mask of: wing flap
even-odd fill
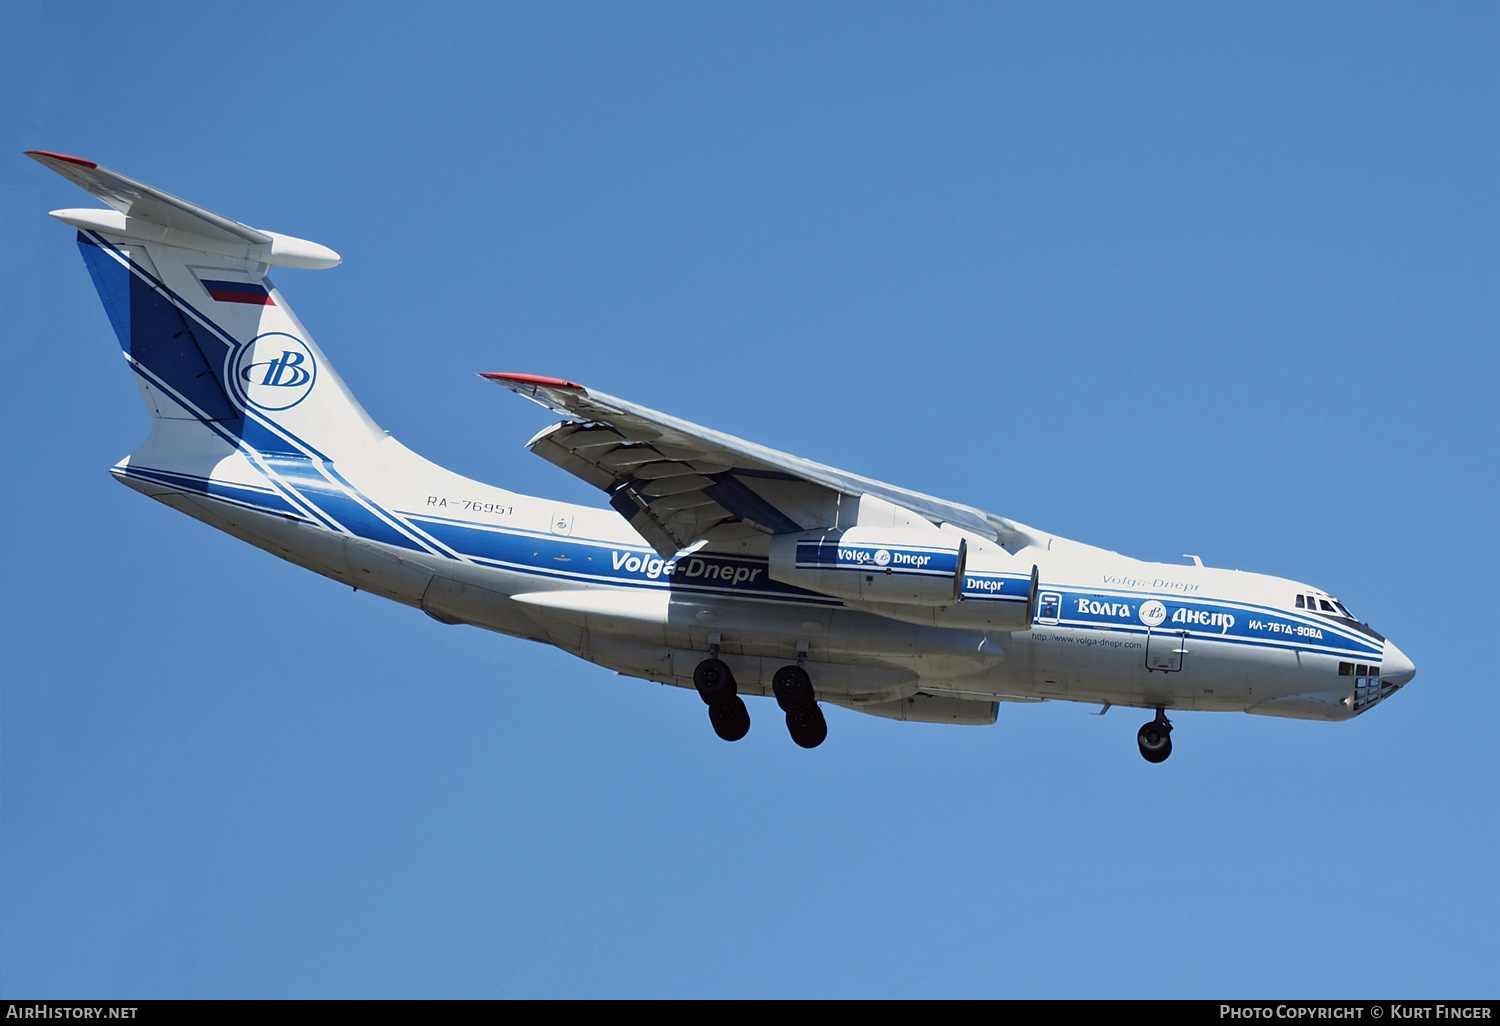
[[[565,423],[551,426],[529,444],[530,451],[595,487],[608,491],[615,480],[615,475],[591,462],[574,451],[546,436],[569,425]]]

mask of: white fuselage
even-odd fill
[[[339,461],[257,459],[183,421],[158,420],[150,440],[114,470],[120,481],[263,548],[347,584],[426,610],[437,619],[542,640],[626,675],[691,687],[693,670],[714,645],[733,671],[742,693],[768,694],[775,670],[802,657],[821,699],[877,712],[914,695],[979,702],[1061,699],[1128,706],[1242,711],[1322,719],[1347,719],[1381,698],[1378,679],[1388,643],[1353,620],[1296,607],[1323,594],[1296,582],[1251,573],[1137,561],[1106,550],[1031,532],[1032,541],[1000,555],[1037,570],[1038,584],[1029,626],[1003,631],[944,626],[945,613],[962,622],[963,604],[896,618],[771,580],[765,544],[751,538],[728,550],[706,547],[671,561],[658,556],[614,511],[549,501],[482,484],[426,462],[389,437]],[[981,553],[996,543],[970,535],[966,542]]]

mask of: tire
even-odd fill
[[[730,668],[721,660],[710,658],[700,662],[694,670],[694,684],[704,702],[711,707],[735,697],[737,693],[737,686]]]
[[[1152,763],[1161,763],[1170,756],[1172,749],[1170,735],[1171,729],[1170,724],[1154,720],[1142,726],[1138,733],[1138,743],[1142,757]]]
[[[1167,739],[1163,746],[1153,751],[1149,751],[1143,747],[1141,751],[1142,756],[1149,762],[1155,764],[1163,762],[1169,757],[1172,751],[1171,739]]]
[[[806,749],[816,748],[826,739],[828,730],[825,718],[819,706],[814,702],[804,709],[786,713],[787,727],[793,741],[798,745]]]
[[[732,742],[742,739],[750,730],[750,718],[746,707],[742,699],[735,695],[724,701],[709,706],[709,717],[715,733],[723,740]]]
[[[772,684],[773,692],[780,707],[786,713],[798,712],[816,704],[815,696],[809,676],[800,666],[789,665],[781,668],[774,674]]]

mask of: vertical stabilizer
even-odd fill
[[[110,209],[55,210],[53,217],[77,227],[80,250],[154,419],[199,425],[222,440],[254,452],[327,459],[368,446],[384,436],[349,391],[268,276],[270,266],[329,267],[339,263],[337,254],[318,244],[254,229],[82,159],[37,151],[28,154],[110,205]]]

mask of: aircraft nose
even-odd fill
[[[1381,680],[1401,686],[1406,684],[1415,676],[1416,668],[1409,658],[1390,641],[1385,640],[1380,673]]]

